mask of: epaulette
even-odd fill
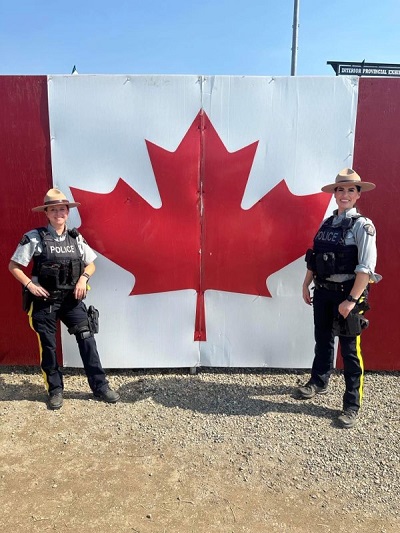
[[[343,219],[341,226],[344,230],[348,230],[349,229],[353,226],[357,219],[363,216],[359,213],[357,213],[348,218]]]
[[[68,234],[72,237],[76,239],[80,234],[80,233],[77,228],[71,228],[73,229],[68,229]]]
[[[39,227],[34,229],[38,232],[41,239],[42,241],[46,235],[49,234],[47,227]]]

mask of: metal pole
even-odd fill
[[[292,39],[292,47],[291,70],[291,76],[295,76],[297,68],[297,61],[298,39],[299,15],[299,8],[300,0],[294,0],[293,27],[292,25],[293,30]]]

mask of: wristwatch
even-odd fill
[[[346,300],[350,302],[357,303],[358,299],[354,298],[351,294],[349,294],[346,299]]]

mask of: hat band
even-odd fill
[[[48,205],[61,204],[59,203],[65,204],[69,204],[69,202],[66,198],[65,200],[55,200],[44,202],[44,205]]]

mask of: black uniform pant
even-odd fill
[[[314,315],[315,353],[311,374],[311,381],[318,386],[327,386],[333,369],[334,359],[334,345],[333,322],[334,318],[338,317],[338,305],[345,300],[353,285],[351,281],[348,291],[336,291],[323,288],[315,288],[313,302]],[[344,367],[345,391],[343,398],[343,409],[351,409],[357,412],[361,405],[363,393],[364,368],[361,350],[360,335],[352,337],[339,336],[339,340]]]
[[[83,302],[74,298],[73,294],[69,293],[67,297],[60,301],[55,301],[38,299],[34,300],[31,314],[32,326],[37,333],[39,338],[41,366],[47,391],[50,395],[62,391],[64,386],[62,372],[57,362],[56,349],[56,341],[57,321],[60,320],[69,328],[87,321],[87,309]],[[85,372],[91,389],[95,393],[105,389],[108,383],[100,361],[95,339],[93,335],[84,338],[78,333],[76,337]]]

